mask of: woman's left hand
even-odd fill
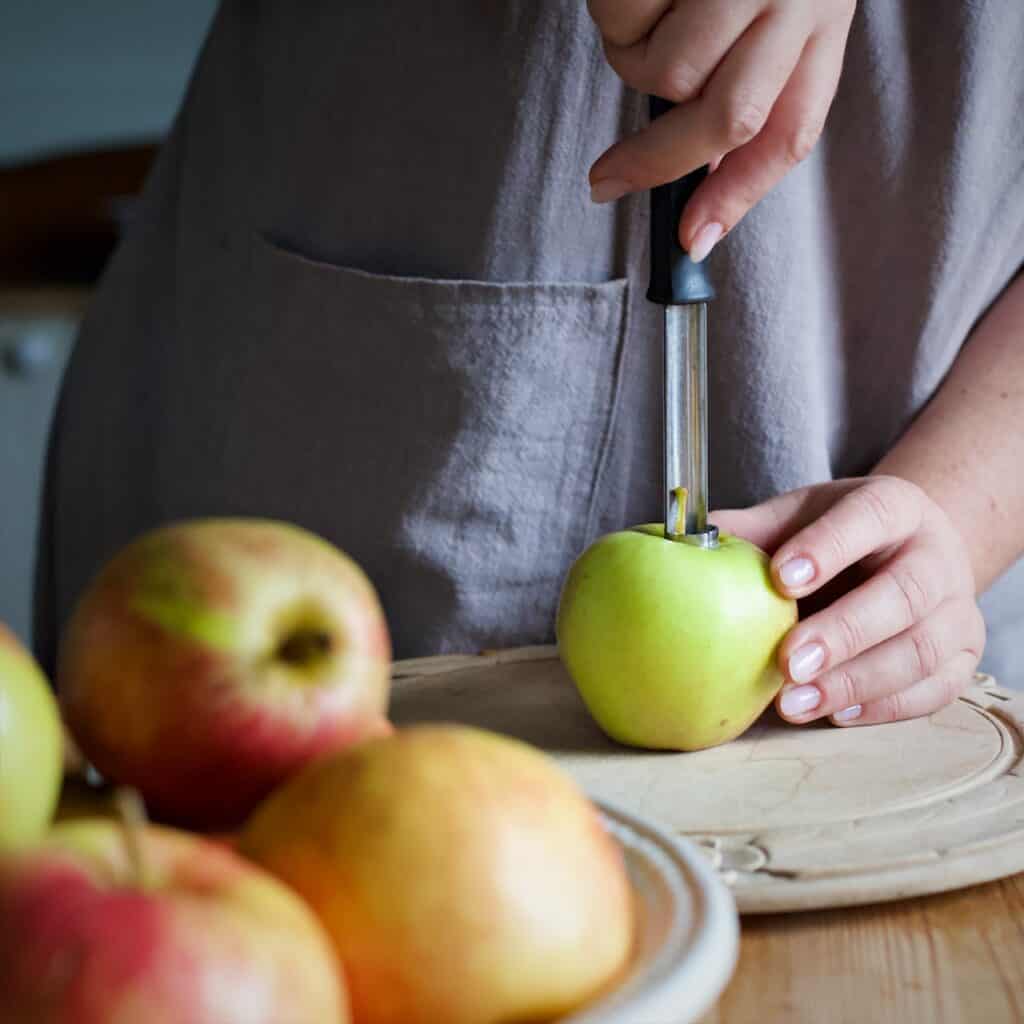
[[[926,715],[953,701],[971,681],[985,645],[985,625],[975,599],[974,577],[964,542],[943,510],[920,487],[896,477],[873,476],[821,484],[788,493],[753,508],[718,512],[711,518],[721,530],[746,538],[772,554],[772,580],[782,593],[801,600],[818,596],[854,572],[860,577],[835,599],[797,624],[780,645],[779,661],[787,680],[775,703],[782,717],[799,725],[827,716],[837,725],[875,724]]]

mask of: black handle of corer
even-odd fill
[[[680,245],[678,239],[678,228],[684,207],[709,172],[706,166],[681,178],[651,190],[650,255],[650,281],[647,297],[650,301],[665,305],[677,305],[707,302],[714,298],[714,290],[706,274],[703,263],[694,263]],[[673,107],[671,102],[652,96],[649,100],[649,112],[652,121]]]

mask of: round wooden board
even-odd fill
[[[779,912],[870,903],[954,889],[1024,871],[1024,694],[999,688],[991,678],[982,675],[959,701],[928,718],[882,726],[839,729],[826,724],[790,727],[770,711],[742,737],[726,745],[693,753],[651,752],[622,747],[606,738],[592,721],[552,647],[407,660],[395,664],[391,716],[397,726],[419,721],[449,721],[480,726],[520,738],[552,754],[593,796],[699,842],[732,889],[741,913]]]

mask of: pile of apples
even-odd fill
[[[555,1019],[589,1001],[625,968],[633,941],[633,904],[623,858],[592,804],[548,758],[522,743],[475,729],[434,724],[394,730],[387,720],[391,653],[388,627],[374,588],[356,563],[322,539],[290,525],[260,520],[222,519],[175,523],[135,540],[104,567],[78,603],[62,640],[54,697],[47,678],[10,632],[0,629],[0,1016],[6,1024],[345,1024],[494,1024]],[[120,813],[55,814],[62,782],[65,728],[95,775],[116,793]]]

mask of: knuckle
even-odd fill
[[[838,657],[843,658],[850,658],[861,652],[864,648],[864,631],[856,616],[848,612],[844,612],[836,617],[834,628],[838,638]]]
[[[898,692],[885,698],[878,703],[876,720],[880,722],[893,722],[902,720],[910,716],[906,698],[903,692]]]
[[[900,487],[887,479],[872,482],[856,491],[852,497],[861,512],[872,519],[881,532],[886,535],[892,532],[897,519],[895,507]]]
[[[815,121],[806,121],[797,126],[794,130],[790,132],[785,141],[785,159],[788,164],[794,166],[806,160],[812,153],[820,137],[823,125]]]
[[[830,703],[840,709],[851,707],[861,702],[860,693],[860,686],[854,674],[849,669],[841,668],[831,674],[826,685],[829,693]]]
[[[909,626],[923,619],[935,604],[932,586],[919,573],[914,567],[906,564],[895,564],[885,570],[885,574],[895,589],[904,608],[905,626]]]
[[[845,567],[851,561],[849,544],[843,533],[838,530],[831,516],[826,515],[817,522],[817,532],[825,549],[826,561],[838,567]]]
[[[914,652],[914,669],[916,674],[915,681],[927,678],[937,671],[941,663],[942,653],[940,646],[932,630],[926,626],[912,632],[911,636]]]
[[[759,134],[767,119],[767,112],[763,106],[742,95],[735,95],[728,98],[719,113],[717,131],[719,145],[726,150],[732,150],[749,142]]]
[[[969,674],[965,673],[944,672],[935,677],[937,707],[945,707],[955,701],[966,687],[970,679]]]
[[[907,690],[898,690],[886,697],[886,715],[889,722],[901,722],[905,719],[915,717],[913,710],[910,706],[909,694]]]
[[[987,626],[983,615],[975,600],[961,602],[954,606],[957,624],[959,628],[961,639],[961,652],[970,659],[973,672],[981,658],[985,648],[987,637]]]
[[[668,99],[678,102],[684,102],[698,95],[704,84],[704,76],[688,61],[684,59],[678,59],[670,64],[658,74],[656,81],[660,90],[659,94]]]

